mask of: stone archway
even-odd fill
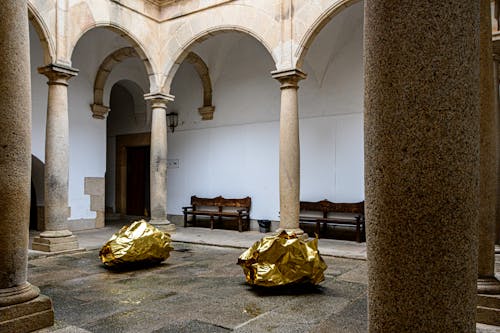
[[[212,84],[211,82],[208,68],[206,64],[200,56],[193,52],[190,52],[186,58],[185,61],[193,65],[201,80],[203,88],[203,105],[198,109],[203,121],[204,120],[209,120],[213,119],[213,115],[215,108],[212,104]]]
[[[174,57],[170,59],[167,63],[166,69],[164,73],[164,78],[161,85],[161,91],[165,93],[169,94],[172,82],[179,67],[182,63],[187,58],[195,44],[202,42],[211,36],[217,35],[222,33],[235,32],[243,33],[252,37],[267,50],[276,65],[278,63],[278,59],[274,53],[272,45],[267,41],[257,32],[247,27],[233,25],[231,26],[221,26],[211,27],[196,34],[190,35],[190,38],[183,42],[181,47],[174,51]]]
[[[43,59],[45,66],[53,62],[55,58],[55,44],[49,32],[49,30],[42,17],[38,12],[34,6],[28,2],[28,16],[29,20],[35,29],[43,49]]]
[[[125,47],[115,51],[106,57],[101,64],[97,72],[94,83],[94,101],[91,105],[91,109],[93,118],[100,119],[104,119],[109,111],[109,106],[105,106],[103,101],[104,89],[107,79],[113,68],[115,66],[124,60],[131,57],[138,57],[138,55],[134,48],[130,47]]]
[[[347,8],[363,0],[342,0],[337,2],[330,7],[326,10],[321,13],[314,21],[307,30],[298,41],[298,45],[294,53],[295,59],[295,64],[297,68],[301,68],[306,55],[309,48],[317,36],[321,31],[334,17]]]
[[[150,88],[154,90],[157,85],[154,67],[150,57],[147,53],[146,49],[133,34],[123,27],[119,26],[118,24],[106,22],[96,22],[82,29],[76,38],[70,42],[69,53],[71,59],[76,46],[79,40],[88,32],[97,28],[103,28],[114,32],[129,42],[133,51],[128,48],[124,48],[115,52],[103,61],[103,66],[113,66],[113,55],[119,58],[118,62],[122,61],[127,58],[132,56],[137,57],[142,61],[146,70],[149,80]]]

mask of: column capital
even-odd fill
[[[108,114],[110,110],[110,108],[106,106],[99,104],[95,104],[95,103],[90,105],[92,112],[92,117],[96,119],[105,119]]]
[[[199,108],[198,109],[200,116],[201,114],[202,120],[211,120],[213,119],[213,115],[215,110],[215,106],[210,105],[206,105]]]
[[[154,92],[156,93],[149,93],[144,95],[144,97],[146,101],[150,101],[153,108],[162,108],[166,109],[168,102],[173,101],[175,97],[175,96],[158,92]]]
[[[49,80],[48,84],[63,84],[67,85],[69,80],[73,77],[78,75],[79,70],[65,65],[52,63],[46,66],[38,68],[38,72],[46,76]]]
[[[272,71],[271,74],[274,79],[278,80],[281,84],[281,89],[288,88],[298,88],[298,82],[303,79],[307,78],[307,74],[297,68],[290,68],[292,69],[280,70]]]

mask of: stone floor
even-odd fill
[[[240,332],[367,332],[367,276],[365,260],[353,259],[366,257],[365,243],[331,240],[320,240],[320,249],[327,264],[326,279],[319,287],[271,290],[252,288],[246,284],[242,270],[235,262],[244,249],[264,235],[256,232],[240,233],[232,231],[197,228],[178,228],[173,237],[175,249],[168,260],[158,266],[126,271],[112,271],[103,266],[98,257],[98,249],[119,226],[110,224],[107,228],[96,231],[75,232],[84,251],[51,256],[30,250],[29,271],[29,281],[40,288],[43,294],[50,296],[54,304],[56,323],[53,327],[39,331],[39,333],[124,332]],[[478,333],[500,332],[500,328],[478,324]]]
[[[222,332],[228,331],[243,332],[366,332],[366,261],[325,257],[327,263],[326,280],[318,287],[275,290],[255,289],[247,285],[241,268],[235,262],[242,251],[238,249],[180,243],[175,243],[171,257],[159,266],[129,271],[111,271],[100,263],[97,250],[56,256],[35,258],[29,261],[29,281],[40,287],[43,294],[50,296],[54,303],[56,322],[55,326],[40,332]]]

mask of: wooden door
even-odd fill
[[[146,212],[149,216],[150,208],[150,192],[150,178],[149,174],[150,156],[150,146],[141,146],[139,147],[127,147],[127,192],[126,198],[127,215],[135,215],[144,216]]]

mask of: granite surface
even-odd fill
[[[410,1],[375,0],[365,2],[364,49],[365,89],[365,183],[366,205],[370,332],[472,332],[475,328],[475,309],[478,237],[477,233],[479,168],[479,27],[480,9],[479,2],[466,0],[454,1]],[[460,34],[455,34],[452,22],[460,22]]]

